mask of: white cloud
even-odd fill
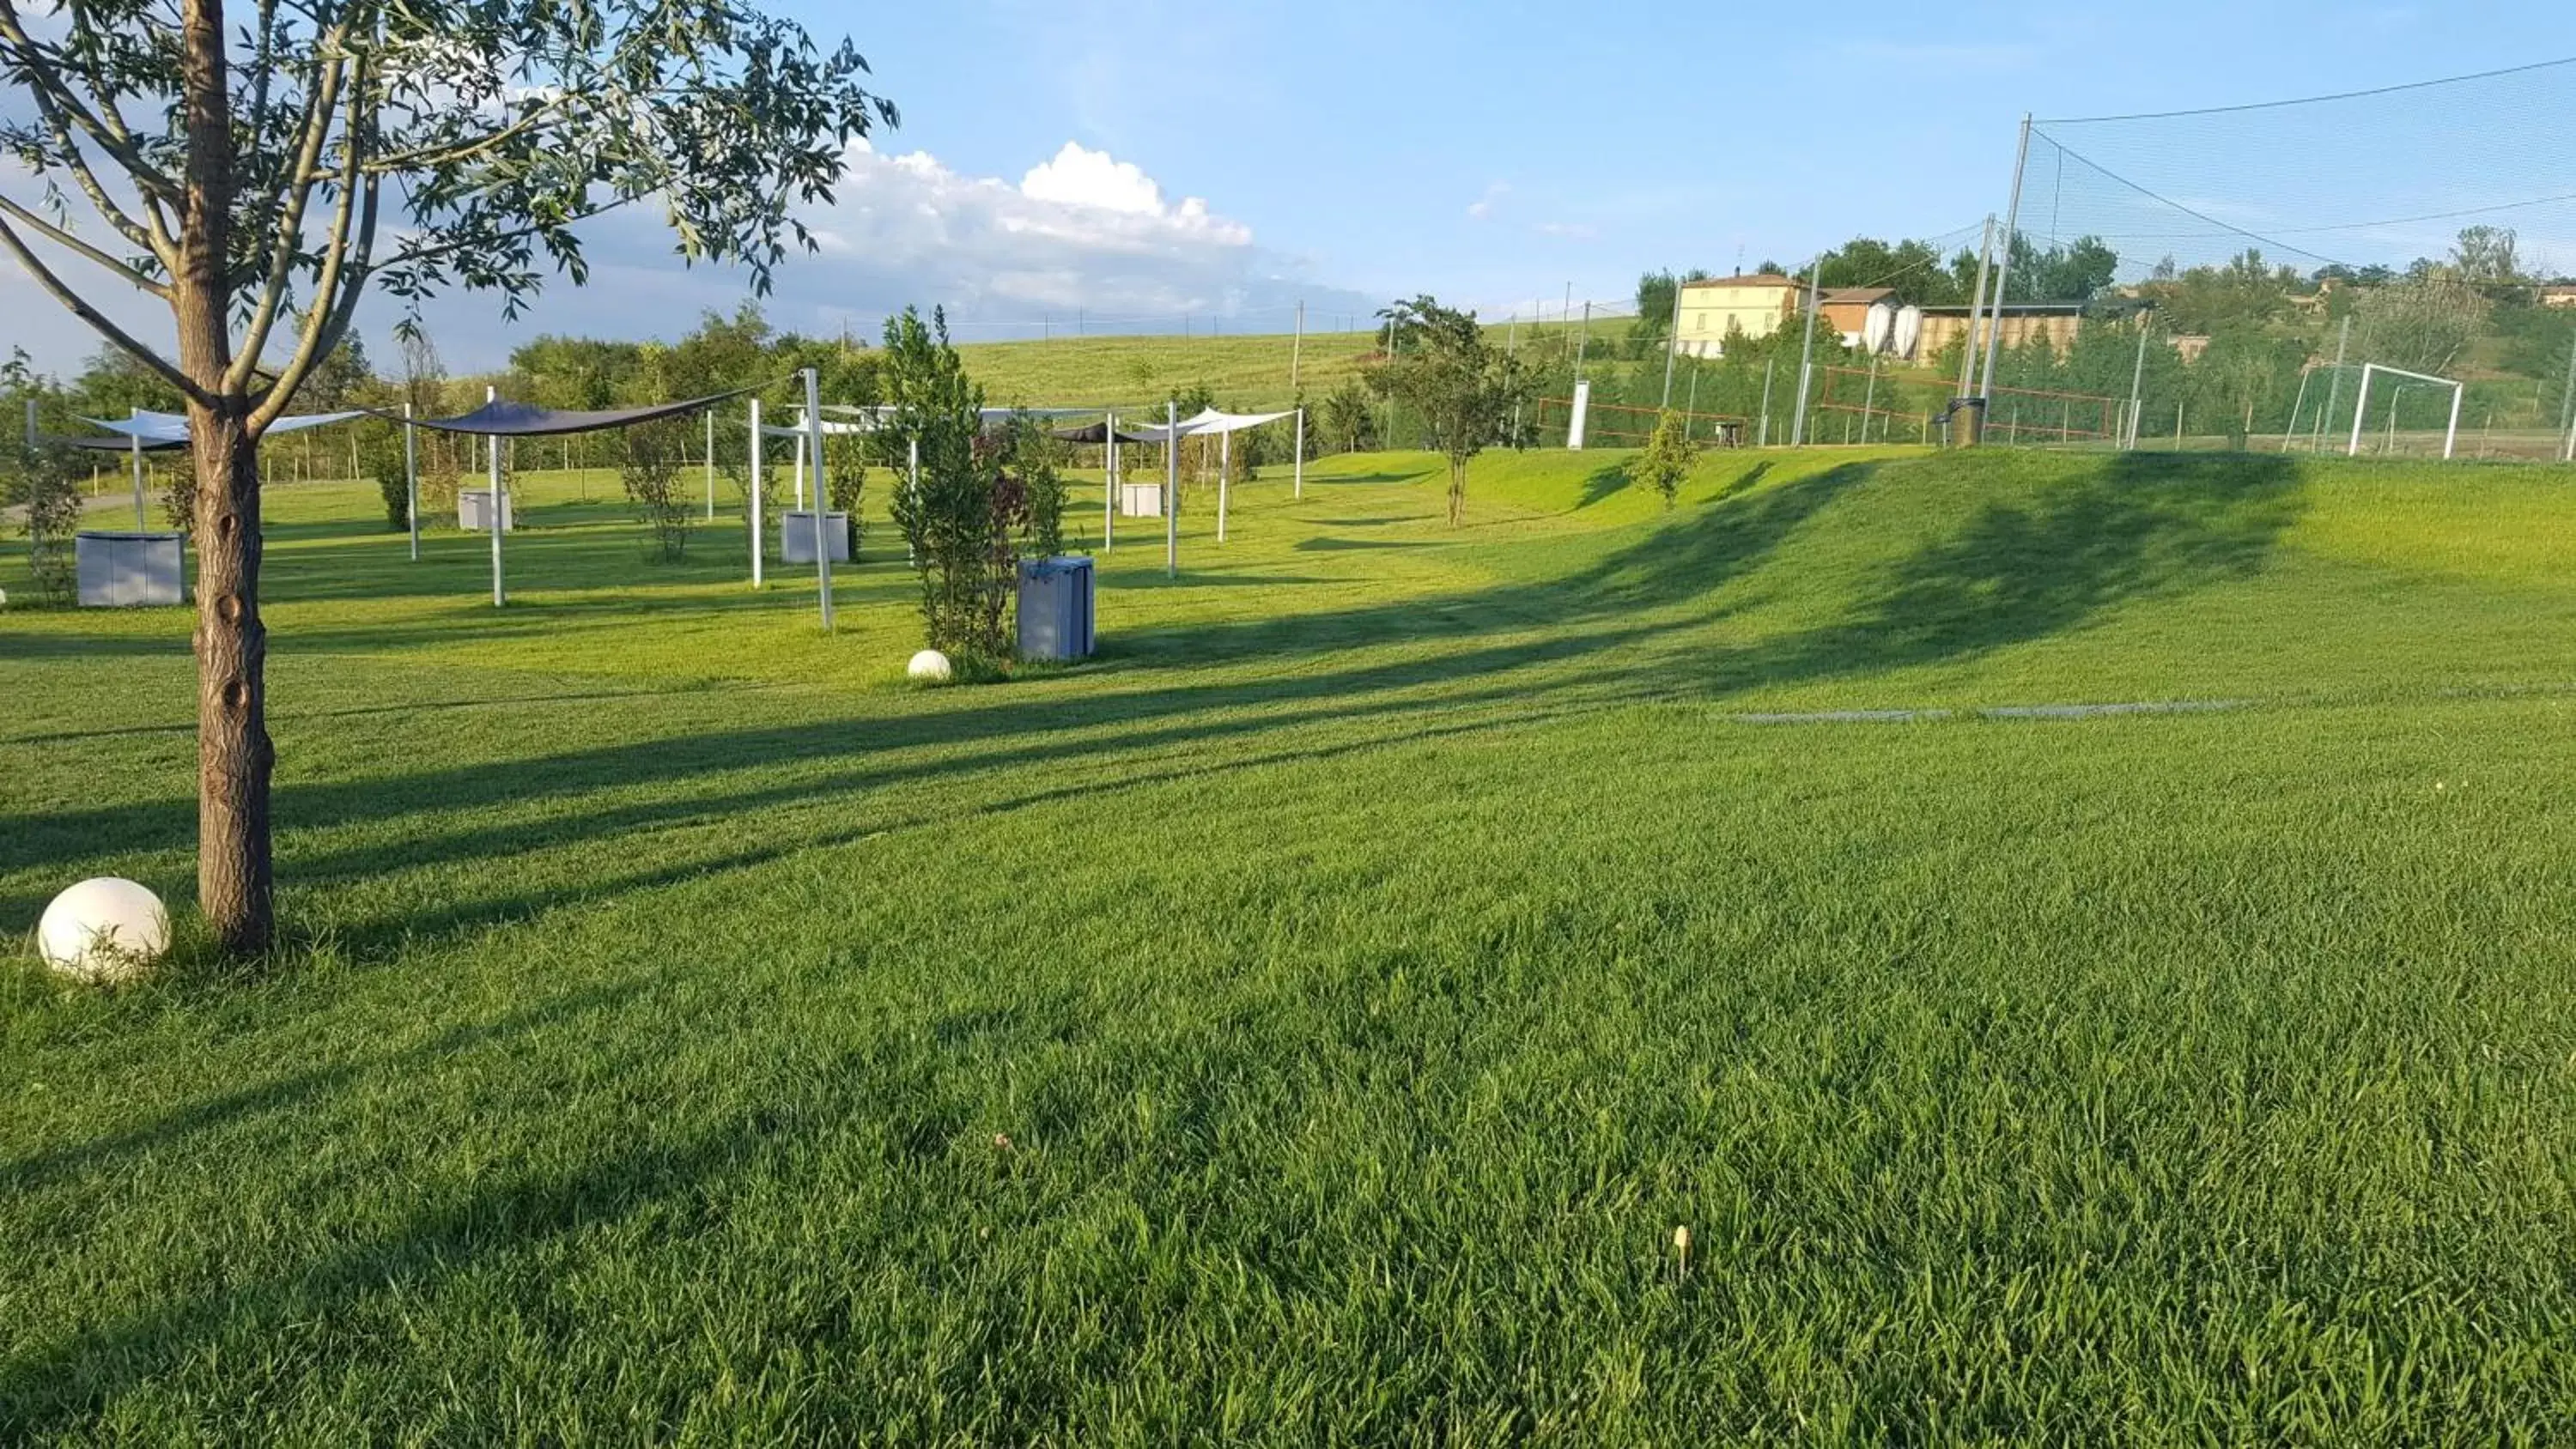
[[[1559,222],[1539,222],[1531,228],[1539,234],[1562,239],[1588,241],[1598,238],[1598,229],[1586,224]]]
[[[1497,206],[1509,193],[1511,189],[1507,183],[1496,181],[1488,184],[1481,196],[1466,208],[1466,215],[1470,220],[1484,221],[1492,216]]]
[[[1166,210],[1159,185],[1132,163],[1119,161],[1102,151],[1092,151],[1069,139],[1055,157],[1024,174],[1019,190],[1032,199],[1149,215],[1160,215]]]

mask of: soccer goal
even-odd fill
[[[2348,452],[2348,456],[2358,456],[2374,380],[2381,376],[2399,380],[2396,385],[2401,389],[2411,383],[2450,388],[2452,397],[2442,456],[2447,459],[2453,458],[2464,395],[2464,386],[2459,381],[2376,364],[2366,364],[2363,368]],[[2392,430],[2394,402],[2392,397]]]

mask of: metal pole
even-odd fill
[[[1666,366],[1664,372],[1661,408],[1668,410],[1672,385],[1675,356],[1678,351],[1678,321],[1680,316],[1683,284],[1677,276],[1674,286],[1674,299],[1668,333]]]
[[[705,442],[704,461],[706,504],[706,521],[712,523],[715,518],[715,467],[713,459],[713,452],[715,441],[715,418],[713,408],[709,408],[705,416]]]
[[[755,395],[749,402],[749,448],[750,490],[748,522],[752,585],[756,590],[765,587],[764,511],[765,443],[762,401]]]
[[[1391,451],[1395,448],[1395,432],[1396,402],[1394,389],[1389,387],[1386,408],[1386,422],[1382,450]],[[1388,323],[1388,340],[1387,353],[1390,364],[1394,361],[1396,354],[1396,341],[1397,337],[1394,314],[1390,312]]]
[[[1507,356],[1517,357],[1517,307],[1510,318],[1507,336]],[[1516,398],[1513,411],[1511,428],[1513,441],[1516,447],[1521,436],[1522,403]]]
[[[2151,326],[2151,313],[2143,312],[2139,313],[2139,338],[2133,370],[2133,380],[2125,442],[2127,448],[2132,449],[2136,447],[2142,404],[2143,365]]]
[[[1808,305],[1804,334],[1798,394],[1794,411],[1791,444],[1793,448],[1803,446],[1805,441],[1805,427],[1812,370],[1812,349],[1820,300],[1819,283],[1821,260],[1820,253],[1811,263]]]
[[[1587,299],[1583,309],[1581,329],[1579,335],[1575,377],[1578,382],[1583,380],[1585,363],[1588,352],[1588,329],[1593,304]]]
[[[1756,447],[1767,447],[1768,430],[1771,418],[1770,412],[1774,370],[1776,366],[1776,356],[1766,358],[1765,380],[1762,398],[1762,409]]]
[[[2562,412],[2568,420],[2568,437],[2566,446],[2562,451],[2562,462],[2576,461],[2576,339],[2572,339],[2569,369],[2562,406]]]
[[[2357,457],[2365,419],[2367,395],[2372,374],[2376,371],[2376,364],[2365,364],[2359,383],[2354,420],[2347,453],[2347,457]]]
[[[1878,379],[1880,355],[1873,352],[1861,420],[1861,442],[1865,445],[1868,441],[1868,426],[1874,411],[1875,384]]]
[[[2004,304],[2013,248],[2017,235],[2019,205],[2031,131],[2031,119],[2027,113],[2022,123],[2013,184],[2003,231],[2002,251],[1997,261],[1994,296],[1980,391],[1982,395],[1991,397],[2001,332],[2001,308]]]
[[[1301,501],[1302,495],[1304,460],[1303,456],[1306,424],[1306,410],[1301,405],[1296,411],[1294,453],[1294,498]]]
[[[2443,458],[2448,461],[2454,457],[2459,421],[2465,394],[2465,383],[2453,383],[2454,396],[2447,426]]]
[[[825,529],[828,497],[817,369],[802,369],[805,394],[808,437],[812,451],[814,506],[811,511],[813,538],[818,574],[819,605],[822,628],[828,633],[834,631],[834,617],[830,550]]]
[[[1962,356],[1957,396],[1969,395],[1980,350],[1978,335],[1979,314],[1984,305],[1994,247],[1995,217],[1990,213],[1985,222],[1975,286],[1962,345]]]
[[[141,435],[138,431],[130,435],[132,487],[137,532],[148,531],[148,519],[144,465]]]
[[[1695,427],[1696,393],[1699,380],[1699,369],[1695,358],[1694,370],[1690,375],[1688,395],[1685,412],[1685,441],[1692,437]]]
[[[1296,306],[1295,332],[1292,341],[1292,358],[1291,383],[1292,397],[1296,395],[1299,388],[1303,325],[1305,312],[1305,303],[1300,299]]]
[[[1161,503],[1166,522],[1167,564],[1167,578],[1177,578],[1177,453],[1178,445],[1176,400],[1167,400],[1166,456],[1167,460],[1167,477]]]
[[[416,429],[412,421],[413,404],[406,400],[404,407],[404,440],[406,475],[406,504],[411,559],[416,562],[419,558],[420,530],[418,511]]]
[[[806,493],[807,451],[807,436],[801,430],[796,440],[794,479],[796,506],[797,511],[804,511],[807,507]]]
[[[1226,540],[1229,491],[1230,485],[1230,453],[1231,429],[1220,435],[1220,475],[1219,508],[1217,523],[1217,542],[1222,545]]]
[[[2312,370],[2303,369],[2300,388],[2295,400],[2292,417],[2284,432],[2281,450],[2284,454],[2288,453],[2296,431],[2296,426],[2305,395],[2312,377]]]
[[[1104,526],[1103,545],[1105,551],[1114,548],[1114,527],[1115,497],[1118,483],[1117,452],[1118,443],[1116,418],[1114,412],[1105,413],[1104,431],[1105,435]]]
[[[2314,434],[2317,440],[2315,451],[2322,451],[2322,434],[2328,419],[2339,405],[2341,370],[2345,362],[2353,318],[2348,314],[2342,319],[2335,362],[2335,369],[2330,381],[2329,399],[2326,408],[2318,417]]]
[[[497,439],[486,438],[486,447],[489,494],[489,524],[494,607],[503,607],[506,602],[503,553],[503,528],[504,508],[501,461]],[[487,405],[497,400],[497,389],[487,385]]]

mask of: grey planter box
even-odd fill
[[[487,534],[491,529],[490,501],[491,489],[461,489],[458,494],[458,518],[460,530]],[[504,488],[501,497],[501,530],[506,533],[515,531],[514,502],[511,494]]]
[[[1017,646],[1022,659],[1036,661],[1071,661],[1087,658],[1095,651],[1095,560],[1086,556],[1057,556],[1020,561],[1017,585]]]
[[[174,532],[79,532],[75,539],[78,600],[83,607],[177,606],[185,602],[183,536]]]
[[[779,553],[785,564],[809,564],[815,563],[813,514],[809,511],[790,511],[779,515]],[[825,515],[824,529],[833,562],[847,562],[850,558],[848,516],[847,512],[833,512]]]

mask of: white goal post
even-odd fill
[[[2464,385],[2459,381],[2410,371],[2373,363],[2363,367],[2348,455],[2357,457],[2363,433],[2372,383],[2375,373],[2451,388],[2453,395],[2442,457],[2453,458],[2464,395]]]

